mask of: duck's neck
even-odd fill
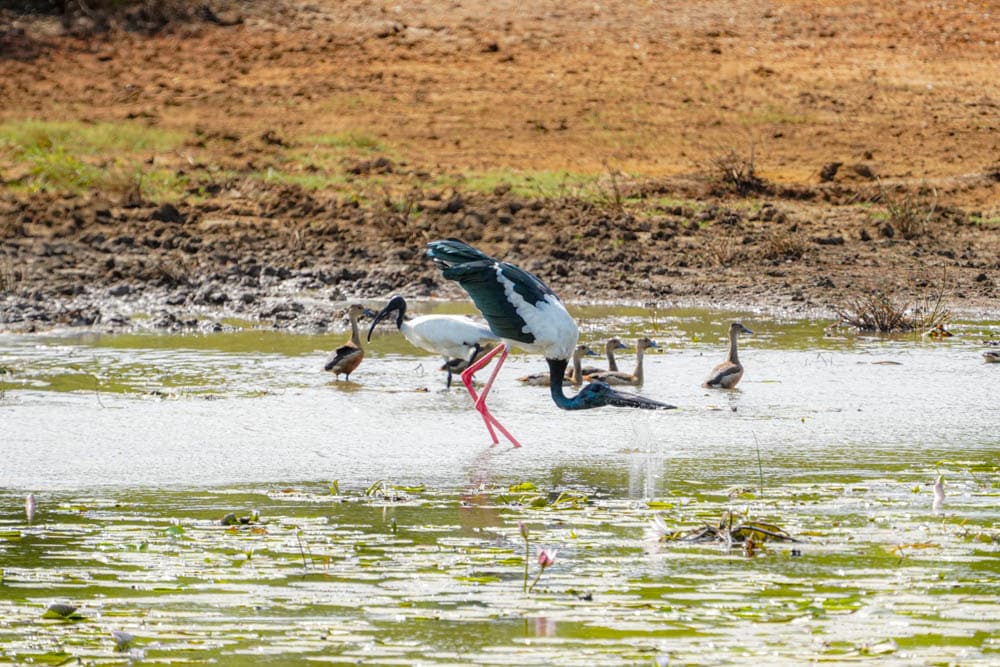
[[[642,384],[644,379],[643,370],[644,347],[638,346],[637,349],[636,366],[633,374],[636,379],[636,384]]]
[[[572,397],[568,397],[564,394],[562,381],[568,362],[564,359],[546,359],[550,369],[550,393],[553,400],[559,408],[566,410],[571,410],[584,409],[588,407],[578,400],[579,394]],[[576,360],[574,365],[580,362]]]
[[[730,346],[728,358],[728,361],[735,364],[739,364],[737,349],[737,339],[738,337],[736,331],[730,331]]]
[[[618,371],[616,360],[614,355],[613,346],[609,344],[606,350],[609,368],[610,371],[614,372]]]
[[[571,384],[575,386],[580,386],[582,383],[582,362],[581,357],[577,354],[573,354],[573,371],[571,374],[569,379]]]
[[[349,317],[352,331],[351,340],[354,346],[360,349],[362,345],[361,337],[359,332],[357,316],[352,314]]]

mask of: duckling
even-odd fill
[[[737,338],[740,333],[750,334],[754,333],[739,322],[733,322],[729,328],[730,345],[727,360],[713,368],[709,376],[702,386],[708,388],[722,388],[729,389],[734,388],[743,376],[744,369],[739,361],[737,351]]]
[[[339,380],[339,374],[345,374],[345,380],[349,381],[349,376],[360,364],[364,357],[364,353],[358,328],[358,319],[363,316],[374,314],[370,310],[359,304],[353,304],[347,309],[352,331],[351,338],[343,345],[336,349],[334,353],[326,362],[323,370],[334,372],[335,379]]]
[[[610,385],[626,385],[641,386],[644,380],[643,365],[644,353],[646,349],[654,348],[658,347],[657,343],[648,337],[638,338],[636,345],[637,356],[635,369],[631,374],[619,371],[605,371],[589,374],[584,376],[587,381],[600,381]]]
[[[608,363],[608,370],[616,372],[619,370],[614,353],[615,350],[626,350],[631,348],[626,345],[617,337],[613,337],[606,342],[605,347]],[[605,372],[605,369],[594,366],[584,366],[582,372],[584,377],[597,373]],[[571,375],[571,371],[567,371],[567,377]]]
[[[596,356],[596,354],[587,344],[578,344],[572,356],[573,362],[573,371],[563,379],[563,384],[570,384],[574,386],[578,386],[582,384],[583,375],[581,365],[581,360],[583,356]],[[542,386],[546,387],[550,386],[549,377],[549,373],[538,373],[524,376],[516,379],[521,383],[530,386]]]

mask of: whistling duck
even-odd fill
[[[726,361],[713,368],[708,378],[702,386],[708,388],[721,388],[730,389],[735,387],[742,377],[744,370],[738,359],[737,346],[737,338],[740,333],[750,334],[754,333],[739,322],[733,322],[729,328],[729,337],[730,343],[728,356]]]
[[[987,363],[1000,363],[1000,351],[994,351],[990,350],[983,353],[983,357]]]
[[[339,380],[339,374],[345,374],[345,380],[349,380],[350,375],[360,364],[364,357],[364,351],[362,347],[358,326],[358,320],[361,316],[374,314],[360,304],[353,304],[347,309],[352,331],[350,339],[343,345],[336,349],[324,366],[324,370],[334,372],[336,380]]]
[[[605,349],[608,362],[608,369],[604,369],[596,366],[586,366],[582,368],[583,375],[585,376],[603,372],[606,370],[615,371],[619,370],[614,352],[616,350],[626,350],[631,348],[626,345],[617,337],[613,337],[608,340],[605,345]]]
[[[596,354],[587,344],[579,344],[574,351],[572,358],[573,366],[568,372],[564,374],[563,381],[564,385],[568,384],[579,387],[582,383],[583,374],[581,366],[581,361],[584,356],[596,356]],[[537,373],[516,378],[523,384],[530,386],[540,386],[547,387],[550,383],[550,373]]]
[[[643,363],[644,353],[646,349],[654,348],[658,347],[657,343],[648,337],[644,337],[637,340],[636,347],[637,353],[636,364],[633,374],[619,371],[604,371],[585,375],[585,379],[589,381],[603,381],[610,385],[626,385],[641,386],[644,380]]]

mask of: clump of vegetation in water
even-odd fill
[[[884,292],[878,291],[857,298],[836,310],[840,323],[862,332],[889,333],[904,333],[944,326],[950,319],[951,313],[944,305],[944,294],[942,289],[925,306],[915,308],[908,302],[899,302]]]

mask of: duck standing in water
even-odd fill
[[[632,394],[616,391],[604,382],[592,382],[569,398],[563,392],[563,378],[569,361],[577,345],[579,334],[578,327],[556,294],[536,276],[512,264],[499,261],[454,238],[429,242],[427,253],[442,271],[444,277],[457,282],[467,291],[501,345],[465,370],[462,379],[470,393],[475,396],[475,391],[471,384],[471,375],[490,362],[494,355],[501,355],[482,391],[475,399],[475,407],[482,417],[494,443],[498,443],[494,426],[517,448],[520,444],[487,409],[486,399],[511,345],[544,355],[550,370],[550,395],[559,408],[567,410],[589,409],[608,405],[652,409],[669,409],[673,406]]]
[[[570,384],[574,386],[581,386],[584,376],[582,365],[582,358],[585,356],[596,356],[596,354],[587,344],[579,344],[575,350],[572,357],[573,363],[573,368],[564,375],[563,384]],[[551,377],[549,373],[538,373],[524,376],[516,379],[521,383],[530,386],[549,386]]]
[[[739,322],[733,322],[729,328],[729,338],[730,342],[729,353],[726,361],[713,368],[709,376],[702,386],[708,388],[720,388],[731,389],[735,387],[742,377],[744,370],[738,359],[737,342],[739,333],[752,334],[753,332]]]
[[[487,326],[475,322],[467,317],[454,315],[425,315],[410,319],[406,318],[407,305],[403,296],[394,296],[380,312],[376,314],[368,332],[368,342],[378,323],[392,314],[396,314],[395,322],[398,329],[411,344],[427,351],[441,355],[445,361],[445,369],[448,373],[446,386],[450,388],[452,379],[452,372],[449,362],[453,359],[472,359],[477,356],[485,342],[498,339]]]
[[[637,340],[636,346],[637,352],[636,366],[633,373],[630,374],[622,371],[604,371],[585,375],[585,379],[592,381],[600,381],[605,382],[610,385],[625,385],[640,386],[644,383],[643,361],[645,349],[658,348],[657,342],[647,337],[644,337]]]
[[[628,350],[630,348],[622,342],[620,338],[616,337],[612,337],[605,343],[605,350],[608,361],[608,371],[617,371],[619,370],[615,356],[615,350]],[[583,376],[592,375],[598,373],[605,372],[605,369],[594,366],[587,366],[582,368]]]
[[[359,304],[353,304],[347,309],[352,331],[350,339],[335,350],[324,366],[324,370],[335,373],[335,379],[339,381],[339,374],[345,374],[345,380],[349,381],[350,374],[359,366],[364,357],[364,353],[358,327],[358,319],[363,316],[370,316],[375,315],[372,311]]]

